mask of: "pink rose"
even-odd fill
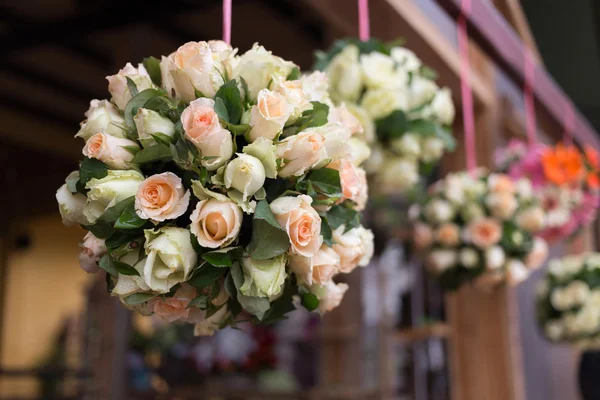
[[[348,110],[345,104],[343,104],[338,107],[331,107],[329,113],[328,118],[330,122],[336,122],[340,123],[344,126],[354,135],[362,135],[364,132],[363,126],[358,118]]]
[[[136,212],[140,218],[161,222],[170,219],[175,219],[185,213],[188,207],[190,198],[190,193],[184,189],[181,178],[170,172],[166,172],[159,174],[150,176],[142,182],[135,197],[135,206]]]
[[[315,255],[314,257],[306,257],[298,255],[292,255],[289,260],[290,270],[296,274],[298,282],[305,283],[310,286],[314,283],[323,285],[339,272],[340,262],[340,256],[330,247],[323,245]]]
[[[460,242],[460,230],[456,224],[450,223],[444,223],[437,229],[435,235],[437,241],[443,245],[452,247],[457,246]]]
[[[88,232],[85,236],[82,244],[80,245],[82,250],[79,256],[80,265],[83,270],[89,273],[95,273],[99,271],[98,262],[107,252],[107,248],[104,240],[96,237],[92,232]]]
[[[478,247],[484,249],[489,248],[500,241],[502,233],[502,228],[497,220],[490,218],[482,218],[474,220],[467,225],[466,229],[466,233],[469,240]]]
[[[152,300],[148,304],[148,309],[168,322],[171,323],[179,320],[184,322],[195,323],[201,321],[204,317],[204,311],[194,307],[187,308],[191,300],[193,300],[197,295],[197,290],[193,287],[187,284],[183,284],[175,293],[173,297],[158,297]]]
[[[355,166],[351,160],[347,158],[343,158],[334,161],[327,165],[327,167],[338,171],[340,175],[340,181],[343,195],[341,201],[348,199],[356,203],[356,209],[360,211],[364,209],[366,205],[368,189],[367,185],[366,174],[362,168]]]
[[[128,139],[119,138],[103,133],[96,133],[87,140],[82,152],[86,157],[98,159],[113,169],[127,169],[134,156],[126,147],[140,148],[137,143]]]
[[[272,211],[280,225],[285,229],[289,237],[291,244],[290,253],[307,257],[313,257],[320,248],[323,242],[323,238],[320,233],[321,227],[321,219],[316,210],[311,206],[312,202],[312,198],[306,195],[301,195],[296,197],[286,196],[275,199],[270,205]]]
[[[429,247],[433,241],[433,232],[430,226],[426,224],[420,223],[416,223],[413,230],[413,240],[417,248],[422,249]]]

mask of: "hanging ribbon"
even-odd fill
[[[524,53],[525,68],[524,91],[524,102],[526,121],[526,131],[530,147],[534,147],[537,142],[537,132],[534,93],[535,77],[535,61],[529,49],[526,49]]]
[[[227,43],[227,44],[231,44],[231,32],[232,10],[232,0],[223,0],[223,41]]]
[[[361,41],[365,42],[370,39],[370,30],[369,13],[369,9],[368,0],[358,0],[359,27],[359,37]]]
[[[471,76],[471,71],[469,55],[469,42],[467,30],[467,17],[470,13],[471,7],[471,0],[462,0],[461,5],[461,13],[457,21],[458,35],[458,43],[461,69],[460,74],[463,118],[464,122],[465,148],[466,160],[467,169],[472,172],[476,169],[477,163],[476,159],[475,136],[474,109],[470,80]]]
[[[572,133],[574,128],[574,112],[573,107],[570,101],[567,101],[565,105],[564,131],[564,137],[563,141],[568,145],[573,145]]]

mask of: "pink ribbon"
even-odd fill
[[[232,0],[223,0],[223,41],[230,45],[231,42],[231,34],[232,12]]]
[[[368,0],[358,0],[359,27],[359,36],[360,40],[364,42],[369,40],[370,36],[369,10]]]
[[[461,5],[461,13],[457,21],[458,35],[458,43],[460,59],[460,74],[461,86],[462,106],[464,125],[465,145],[465,149],[467,170],[474,172],[477,165],[476,157],[475,138],[474,108],[470,81],[471,75],[471,71],[469,55],[469,42],[467,30],[467,16],[470,12],[471,8],[471,0],[462,0]]]
[[[529,49],[526,49],[524,53],[525,68],[524,93],[524,102],[526,121],[526,127],[527,135],[530,147],[534,147],[537,142],[537,130],[536,121],[535,104],[533,91],[535,83],[535,63],[532,55]]]
[[[573,143],[572,134],[574,127],[574,113],[572,104],[570,102],[566,102],[565,107],[564,130],[564,140],[565,144],[572,145]]]

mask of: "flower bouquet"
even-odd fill
[[[348,286],[331,280],[338,272],[347,273],[368,263],[371,256],[373,235],[360,225],[360,212],[368,198],[365,174],[350,143],[352,132],[331,117],[326,76],[319,71],[304,77],[293,63],[283,60],[258,45],[242,55],[223,41],[189,42],[167,57],[146,59],[137,68],[129,64],[108,79],[111,100],[93,100],[77,136],[85,141],[80,169],[70,174],[56,195],[65,224],[81,224],[87,231],[79,261],[87,272],[106,270],[108,290],[127,306],[147,315],[154,313],[171,322],[178,320],[195,323],[197,335],[211,335],[215,330],[232,323],[243,310],[256,322],[267,324],[277,321],[295,308],[293,299],[298,298],[305,308],[325,312],[337,306]]]
[[[429,173],[445,152],[454,149],[455,143],[451,129],[455,112],[449,88],[440,89],[435,82],[437,76],[435,72],[422,64],[421,60],[411,51],[394,43],[386,44],[376,40],[364,42],[354,39],[337,41],[329,51],[317,53],[315,69],[324,71],[330,79],[329,91],[332,99],[344,113],[351,113],[362,123],[362,134],[368,142],[372,142],[372,154],[366,165],[367,171],[373,178],[374,190],[386,193],[405,192],[419,182],[421,175]]]
[[[475,285],[485,289],[504,282],[513,285],[526,279],[531,270],[540,267],[547,255],[548,247],[544,240],[534,236],[543,228],[544,212],[534,199],[530,182],[524,177],[515,182],[506,175],[494,173],[488,174],[481,170],[477,170],[472,173],[462,172],[451,174],[431,186],[428,194],[422,204],[412,206],[409,212],[414,225],[414,243],[423,255],[426,267],[436,276],[444,289],[455,290],[466,282],[473,281]]]
[[[531,179],[535,194],[546,213],[545,229],[538,234],[550,242],[553,242],[570,237],[583,227],[594,220],[600,203],[600,184],[599,177],[600,161],[596,152],[590,147],[586,147],[583,152],[573,145],[565,145],[561,143],[554,146],[538,144],[528,147],[525,142],[512,139],[507,146],[496,153],[496,163],[500,169],[507,172],[512,178],[517,179],[525,176]]]
[[[545,337],[554,342],[562,342],[574,344],[583,348],[600,348],[600,253],[588,253],[576,255],[567,256],[561,259],[554,259],[549,262],[545,278],[539,283],[536,296],[536,310],[538,322]]]

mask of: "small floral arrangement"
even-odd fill
[[[56,196],[65,224],[81,224],[88,231],[82,244],[81,265],[87,272],[106,271],[108,290],[126,305],[146,315],[155,313],[169,322],[180,320],[195,323],[197,335],[208,335],[230,323],[244,310],[255,322],[266,324],[279,320],[295,308],[293,298],[299,298],[306,309],[327,312],[338,305],[349,286],[334,283],[332,277],[368,263],[373,251],[373,233],[360,225],[360,212],[365,206],[367,195],[365,172],[359,165],[362,159],[350,143],[353,133],[333,116],[336,111],[329,98],[325,74],[318,72],[302,77],[298,67],[257,45],[242,55],[223,41],[189,42],[162,60],[150,57],[136,68],[129,63],[115,75],[107,77],[111,100],[93,100],[77,136],[85,141],[80,169],[70,174]]]
[[[537,287],[536,302],[537,319],[544,336],[553,342],[562,342],[574,344],[583,348],[600,348],[600,253],[586,253],[586,254],[572,255],[559,259],[553,259],[548,264],[548,269],[544,278]]]
[[[445,152],[454,149],[455,142],[450,128],[456,115],[449,88],[440,89],[435,82],[437,75],[434,71],[423,65],[420,59],[411,51],[394,43],[386,44],[376,40],[364,42],[354,39],[337,41],[328,52],[318,52],[315,69],[324,71],[330,79],[329,91],[332,99],[345,113],[349,112],[361,122],[363,138],[372,143],[372,154],[366,165],[367,171],[373,178],[373,189],[385,193],[405,192],[419,182],[421,175],[429,173]]]
[[[515,182],[508,176],[496,173],[487,174],[481,169],[472,173],[464,172],[450,174],[430,187],[428,194],[422,203],[411,207],[410,214],[414,227],[414,244],[422,252],[426,266],[438,279],[443,288],[453,290],[470,281],[483,288],[488,288],[503,282],[513,285],[525,280],[531,271],[541,266],[547,256],[548,248],[544,240],[535,236],[543,227],[544,213],[533,197],[531,185],[528,179],[522,178]]]
[[[547,240],[552,242],[570,237],[580,229],[594,220],[600,203],[600,182],[599,178],[600,166],[600,161],[595,150],[587,146],[581,151],[573,145],[567,145],[559,143],[554,146],[539,144],[532,146],[527,146],[525,142],[513,139],[509,143],[507,147],[498,151],[496,155],[496,162],[499,168],[515,179],[526,177],[530,178],[534,187],[536,196],[546,212],[546,227],[539,235]]]

